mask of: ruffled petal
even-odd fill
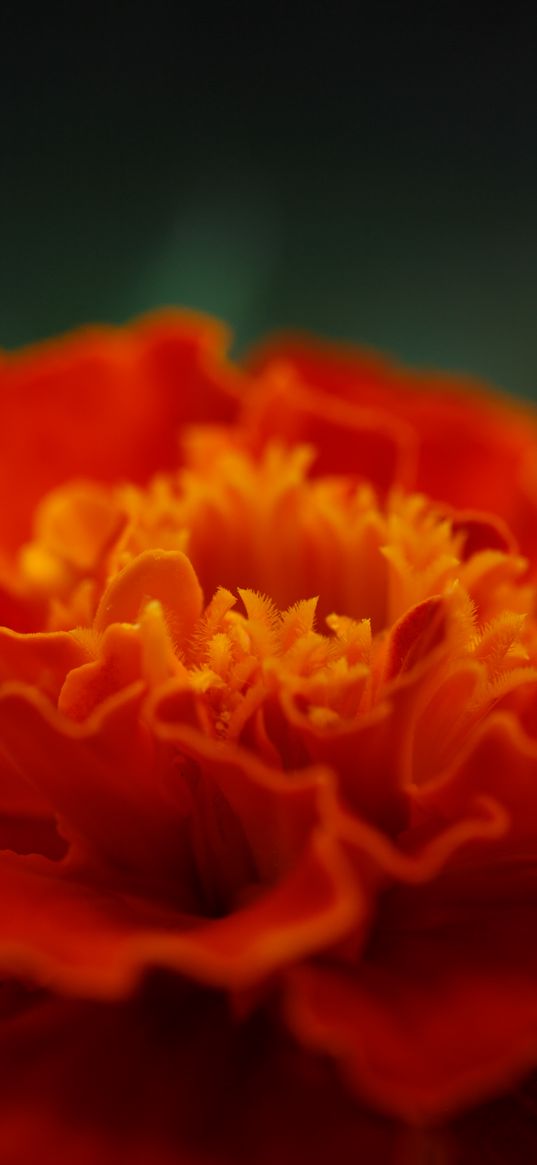
[[[215,1165],[325,1165],[326,1160],[364,1160],[401,1165],[409,1134],[365,1111],[342,1092],[332,1074],[295,1047],[261,1014],[237,1024],[223,1001],[210,993],[199,994],[161,977],[148,983],[141,997],[120,1006],[44,999],[2,1023],[0,1059],[0,1157],[5,1165],[26,1165],[37,1160],[67,1165]]]
[[[335,841],[316,833],[296,861],[272,888],[254,887],[253,901],[221,918],[204,920],[117,886],[83,882],[73,873],[68,859],[64,862],[0,853],[0,969],[4,975],[16,976],[72,995],[111,998],[130,994],[144,972],[154,966],[166,967],[212,985],[238,990],[266,980],[279,967],[341,938],[363,915],[365,905],[349,868]]]
[[[165,804],[155,793],[153,749],[147,730],[140,720],[140,708],[144,693],[143,685],[137,683],[113,696],[96,710],[93,716],[81,724],[69,720],[55,709],[42,695],[30,687],[7,685],[0,691],[0,747],[7,760],[55,811],[62,823],[62,830],[98,862],[106,861],[128,870],[138,869],[140,878],[168,875],[176,848],[174,832],[167,818]]]
[[[451,818],[475,796],[485,794],[496,798],[508,813],[510,821],[510,844],[526,856],[530,851],[527,844],[534,845],[537,838],[537,743],[526,734],[518,719],[510,711],[497,711],[486,720],[476,736],[449,769],[435,779],[423,784],[415,794],[415,814],[421,818]]]
[[[102,597],[95,618],[95,628],[99,633],[115,622],[136,623],[149,599],[157,600],[161,604],[177,650],[184,649],[203,610],[203,594],[190,560],[182,552],[149,550],[140,555],[113,578]]]
[[[354,969],[300,968],[290,974],[288,1014],[293,1029],[306,1044],[334,1055],[353,1089],[381,1109],[411,1121],[440,1120],[492,1093],[508,1089],[533,1065],[537,1040],[537,944],[533,920],[537,904],[537,878],[534,864],[495,867],[493,859],[486,867],[486,875],[474,880],[470,863],[457,873],[457,861],[438,879],[421,887],[394,890],[384,899],[364,962]]]
[[[0,545],[14,549],[29,536],[31,514],[44,493],[74,475],[105,482],[126,480],[143,481],[158,470],[172,467],[177,460],[179,426],[196,421],[229,422],[235,417],[242,376],[226,362],[227,334],[220,324],[190,313],[170,312],[142,320],[129,329],[90,329],[63,340],[41,345],[18,354],[5,356],[0,366],[0,395],[3,420],[0,438],[0,495],[11,500],[1,508]],[[31,472],[20,473],[20,465],[31,466]]]
[[[329,409],[334,401],[355,412],[370,408],[388,414],[391,425],[399,424],[414,443],[414,477],[404,483],[462,509],[473,508],[493,513],[506,520],[520,543],[523,553],[536,557],[537,492],[534,469],[537,440],[537,417],[530,405],[519,405],[471,380],[406,370],[366,351],[307,340],[284,339],[263,345],[251,356],[250,367],[261,380],[260,401],[281,399],[282,368],[288,383],[309,387],[311,405],[302,393],[303,406],[295,411],[291,400],[289,405],[294,417],[293,439],[301,440],[318,414],[317,400],[321,397]],[[349,471],[349,465],[338,460],[338,445],[317,426],[314,432],[321,464],[335,471]]]
[[[315,450],[315,474],[349,474],[372,483],[383,496],[393,484],[411,485],[414,475],[415,442],[411,428],[373,401],[365,405],[355,402],[351,403],[319,392],[283,355],[281,362],[277,360],[258,381],[247,399],[243,419],[245,430],[254,448],[261,448],[275,438],[289,445],[308,444]]]
[[[21,682],[33,685],[54,703],[57,699],[68,673],[86,663],[90,657],[87,649],[81,640],[64,632],[24,634],[17,633],[5,627],[0,627],[0,682]]]
[[[65,990],[126,991],[144,966],[155,960],[210,982],[230,985],[262,980],[278,965],[336,940],[361,921],[365,907],[359,884],[325,818],[324,799],[331,777],[322,770],[307,772],[290,780],[260,764],[240,749],[205,739],[201,733],[152,713],[161,751],[144,738],[139,685],[134,685],[109,699],[83,724],[72,723],[27,688],[4,688],[0,702],[3,748],[54,807],[64,834],[75,846],[65,863],[46,866],[8,865],[8,914],[1,929],[8,945],[27,952],[28,966],[4,962],[7,970],[43,975]],[[144,933],[144,918],[157,914],[156,901],[161,900],[171,934]],[[141,921],[116,920],[116,909],[127,895],[140,901]],[[24,907],[37,913],[45,889],[54,903],[37,931]],[[198,925],[184,934],[185,911]],[[17,903],[13,903],[17,876],[22,880]]]

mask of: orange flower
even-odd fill
[[[4,413],[0,524],[0,950],[2,1022],[0,1152],[1,1162],[43,1160],[43,1143],[54,1162],[323,1162],[331,1158],[413,1162],[437,1134],[417,1130],[452,1121],[440,1147],[471,1142],[481,1117],[457,1114],[511,1087],[535,1066],[537,1037],[537,944],[534,937],[537,824],[536,420],[530,410],[465,386],[404,374],[372,359],[292,342],[266,348],[243,371],[225,363],[225,334],[210,322],[173,312],[122,331],[95,331],[3,360],[0,377]]]

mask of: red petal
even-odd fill
[[[407,1165],[397,1150],[406,1133],[364,1111],[346,1095],[324,1065],[291,1046],[266,1016],[255,1016],[240,1025],[233,1021],[224,1003],[208,993],[192,992],[161,978],[148,985],[142,997],[126,1005],[80,1004],[47,999],[3,1024],[0,1054],[0,1157],[5,1165],[50,1165],[208,1165],[325,1165],[327,1160],[381,1162],[387,1165]]]
[[[415,793],[416,811],[424,817],[441,816],[444,820],[457,816],[475,795],[483,794],[495,798],[509,814],[511,844],[526,845],[529,840],[534,844],[537,834],[537,744],[526,735],[517,718],[511,712],[496,712],[485,721],[481,730],[468,746],[466,751],[449,770],[436,779],[424,784]]]
[[[46,879],[36,878],[34,867],[10,864],[4,897],[8,912],[3,925],[4,940],[9,937],[5,966],[52,979],[66,990],[120,991],[127,989],[142,967],[153,962],[168,964],[210,982],[240,984],[263,978],[283,962],[333,942],[359,922],[364,908],[359,887],[336,840],[324,826],[324,797],[329,777],[323,770],[289,778],[266,768],[240,749],[222,746],[183,726],[156,722],[161,739],[161,761],[155,765],[139,716],[139,689],[134,687],[109,700],[83,725],[73,724],[28,689],[5,688],[0,703],[3,748],[60,814],[65,835],[77,842],[78,863],[44,868]],[[235,856],[239,862],[236,892],[255,894],[254,902],[238,910],[232,900],[225,903],[225,917],[210,921],[200,918],[196,931],[185,932],[180,910],[203,915],[205,903],[197,898],[193,878],[196,866],[209,881],[215,868],[219,889],[228,884]],[[195,761],[208,803],[198,797],[185,809],[185,778],[180,765],[169,767],[173,757]],[[121,913],[126,889],[166,903],[166,933],[158,931],[159,907],[140,900],[141,922]],[[81,859],[95,889],[76,880]],[[243,858],[243,835],[254,859],[252,872]],[[10,949],[24,952],[22,965],[9,963]],[[43,893],[50,894],[50,907],[40,919]],[[157,933],[150,930],[152,911],[157,915]],[[111,894],[99,888],[103,873]]]
[[[156,699],[150,716],[152,726],[159,739],[173,746],[179,758],[189,758],[197,764],[203,774],[225,797],[237,819],[242,824],[262,876],[268,880],[278,875],[294,857],[323,818],[327,787],[331,787],[332,773],[320,767],[293,774],[273,770],[239,746],[207,737],[201,732],[175,720],[174,713],[175,701],[173,696],[165,695]],[[166,778],[168,796],[177,796],[183,779],[177,766]]]
[[[457,511],[452,516],[452,527],[454,534],[462,534],[464,539],[462,555],[463,561],[484,550],[492,549],[505,553],[517,553],[518,549],[516,541],[505,522],[500,518],[487,513],[483,513],[468,511]]]
[[[0,694],[0,747],[11,763],[56,811],[69,838],[82,842],[87,853],[149,878],[168,876],[177,863],[176,826],[170,822],[169,808],[164,800],[156,795],[154,757],[148,732],[140,722],[140,705],[144,689],[139,683],[112,697],[83,724],[74,723],[59,713],[38,693],[21,685],[5,685]]]
[[[445,635],[446,623],[445,603],[441,597],[431,597],[418,604],[400,618],[390,631],[384,680],[388,681],[413,668],[442,643]]]
[[[146,969],[155,966],[168,967],[206,983],[234,988],[245,987],[268,978],[278,967],[335,941],[361,920],[363,905],[350,870],[334,840],[315,834],[295,863],[274,887],[260,892],[253,903],[216,920],[199,920],[110,885],[110,890],[76,880],[70,864],[5,854],[0,856],[0,968],[3,972],[56,988],[67,994],[111,998],[130,993]]]
[[[249,363],[263,381],[277,378],[284,366],[289,379],[310,386],[315,400],[320,394],[330,407],[335,400],[355,409],[375,408],[390,415],[391,424],[407,426],[416,442],[417,461],[415,478],[406,484],[464,510],[469,507],[500,515],[514,531],[524,554],[536,555],[537,490],[535,483],[535,449],[537,445],[537,418],[534,410],[468,379],[406,369],[360,349],[291,338],[263,345]],[[317,427],[315,434],[321,457],[330,457],[333,468],[340,470],[335,443]],[[300,441],[310,422],[298,415],[294,437]],[[346,473],[351,466],[344,461]],[[353,463],[359,468],[358,455]]]
[[[64,632],[21,634],[0,626],[0,682],[19,681],[33,685],[51,700],[56,701],[68,673],[86,663],[89,657],[88,653],[79,641],[68,633]]]
[[[311,444],[315,450],[314,473],[319,474],[340,473],[354,475],[373,484],[384,495],[393,484],[409,485],[414,475],[414,442],[411,430],[390,413],[379,408],[348,403],[316,392],[297,371],[283,362],[275,365],[258,383],[248,399],[244,416],[244,424],[255,445],[263,446],[272,439],[291,444]]]
[[[405,704],[398,708],[387,701],[377,706],[374,712],[350,723],[341,723],[332,728],[318,727],[312,724],[308,716],[299,712],[290,698],[283,702],[284,728],[271,717],[267,722],[271,732],[271,738],[280,749],[283,758],[292,757],[294,764],[305,765],[319,763],[331,766],[337,775],[337,787],[345,805],[354,813],[374,823],[391,834],[399,832],[405,825],[408,813],[406,795],[403,786],[403,744],[408,728]]]
[[[9,356],[0,364],[0,398],[3,418],[0,436],[0,494],[11,499],[0,514],[0,543],[14,548],[29,536],[31,515],[39,499],[54,486],[73,477],[86,477],[101,481],[145,481],[155,471],[174,468],[177,461],[177,437],[179,426],[196,420],[229,421],[235,416],[242,377],[226,363],[227,332],[216,322],[190,314],[170,312],[140,321],[126,329],[92,329]],[[21,477],[20,465],[29,467]]]
[[[488,876],[473,889],[471,867],[451,884],[451,871],[428,886],[396,890],[387,897],[364,962],[352,972],[309,967],[292,972],[289,1014],[292,1027],[306,1044],[334,1054],[355,1089],[385,1111],[413,1120],[444,1118],[453,1111],[508,1088],[533,1065],[537,1035],[537,945],[534,923],[537,896],[535,870],[490,868]]]

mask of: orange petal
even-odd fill
[[[137,629],[130,625],[112,623],[106,628],[99,647],[99,657],[72,668],[66,677],[58,697],[58,709],[72,720],[84,721],[98,705],[117,692],[142,679],[141,658],[141,646]]]
[[[101,632],[112,623],[119,622],[137,623],[148,600],[155,599],[161,603],[173,639],[178,650],[184,649],[202,612],[203,604],[203,595],[194,570],[188,558],[180,552],[149,550],[141,554],[112,579],[101,600],[95,618],[95,628]]]
[[[91,573],[99,564],[105,552],[119,535],[127,519],[110,492],[92,483],[75,482],[64,488],[55,490],[48,494],[36,511],[34,522],[34,536],[46,549],[59,557],[80,572]]]

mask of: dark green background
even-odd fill
[[[0,343],[9,348],[93,320],[121,321],[158,304],[184,304],[218,314],[234,326],[238,350],[272,329],[296,327],[381,347],[411,362],[474,372],[516,392],[537,396],[537,230],[535,45],[524,17],[507,12],[482,24],[437,5],[428,17],[406,5],[353,6],[353,23],[327,8],[302,23],[288,10],[250,9],[250,25],[228,6],[215,26],[210,10],[171,6],[167,11],[132,4],[69,26],[68,9],[53,22],[49,12],[28,40],[29,14],[4,39],[0,213]]]

